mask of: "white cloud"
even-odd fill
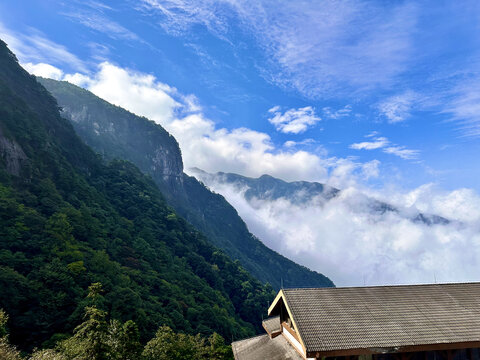
[[[405,3],[387,7],[377,5],[371,2],[345,1],[299,2],[262,0],[255,2],[244,2],[233,0],[205,0],[200,2],[187,0],[142,0],[149,16],[156,12],[160,17],[158,24],[176,36],[192,30],[194,25],[203,25],[215,36],[229,41],[228,36],[231,24],[240,24],[246,32],[250,34],[264,52],[265,58],[264,75],[266,79],[282,86],[292,87],[304,95],[313,98],[347,95],[390,85],[395,82],[395,78],[405,70],[412,53],[412,36],[416,29],[417,9],[414,3]]]
[[[391,146],[383,149],[384,152],[388,154],[392,154],[406,160],[410,160],[417,159],[419,155],[419,151],[417,150],[408,149],[403,146]]]
[[[373,285],[434,282],[434,275],[439,282],[462,281],[478,281],[480,261],[480,198],[473,190],[461,189],[445,194],[429,186],[423,186],[408,192],[383,190],[370,196],[385,200],[398,208],[398,212],[384,212],[372,211],[371,200],[355,185],[343,190],[339,196],[329,201],[319,198],[313,198],[308,202],[300,205],[283,198],[274,201],[255,199],[247,201],[244,196],[245,188],[239,188],[217,181],[210,181],[207,185],[224,196],[238,211],[252,232],[264,241],[266,245],[297,262],[328,275],[338,286],[357,285]],[[444,216],[455,221],[448,224],[428,225],[410,220],[410,216],[420,211]]]
[[[308,138],[301,141],[294,141],[290,140],[285,142],[283,146],[289,148],[291,148],[301,146],[313,145],[317,143],[316,142],[315,140],[311,138]],[[320,147],[319,148],[320,150]]]
[[[62,70],[49,64],[41,63],[36,64],[30,63],[26,63],[21,65],[30,73],[40,77],[51,78],[57,80],[63,80],[64,74]]]
[[[382,148],[389,144],[389,142],[387,138],[383,137],[379,137],[374,139],[374,141],[363,142],[351,144],[350,147],[351,149],[362,150],[372,150]]]
[[[337,110],[334,110],[330,107],[325,107],[322,109],[324,117],[330,119],[338,119],[350,116],[352,112],[352,108],[351,105],[346,105],[345,107]]]
[[[388,98],[378,104],[377,107],[380,113],[387,118],[388,122],[392,123],[396,123],[404,121],[410,116],[410,112],[414,103],[416,98],[418,95],[410,91],[397,95]]]
[[[175,111],[182,105],[174,98],[182,98],[177,93],[176,89],[157,81],[153,75],[145,74],[122,68],[107,62],[103,62],[99,66],[98,72],[92,76],[81,74],[66,75],[65,80],[80,86],[86,87],[95,94],[104,99],[114,104],[127,109],[137,114],[145,116],[153,120],[163,124],[172,121]]]
[[[393,144],[385,137],[378,137],[378,132],[375,131],[365,136],[372,139],[372,141],[361,142],[352,144],[349,147],[356,150],[372,150],[381,149],[385,153],[394,155],[406,160],[410,160],[417,159],[420,153],[418,150],[409,149],[404,146],[400,146]]]
[[[305,107],[296,109],[290,109],[282,113],[279,106],[275,106],[269,110],[269,113],[273,114],[273,117],[269,118],[268,121],[275,126],[276,130],[285,133],[290,133],[297,134],[305,132],[309,127],[314,126],[318,122],[322,120],[316,115],[314,109],[310,106]]]
[[[302,179],[315,180],[325,179],[330,168],[335,167],[335,160],[326,159],[317,154],[291,148],[276,148],[268,134],[245,128],[228,129],[218,128],[214,122],[203,115],[197,99],[192,95],[181,95],[176,89],[157,81],[154,76],[119,67],[107,62],[100,64],[97,74],[90,76],[76,73],[64,75],[64,79],[88,89],[97,95],[114,104],[155,121],[172,133],[180,144],[185,167],[197,167],[210,171],[224,171],[237,172],[253,176],[258,176],[267,173],[289,180],[298,180]],[[298,111],[311,116],[309,108]],[[311,141],[307,140],[301,143],[307,144]]]

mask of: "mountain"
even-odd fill
[[[216,184],[230,185],[242,193],[246,200],[251,203],[257,199],[265,201],[271,201],[284,199],[295,205],[310,204],[321,206],[333,199],[341,195],[341,190],[335,188],[327,185],[316,182],[299,181],[287,182],[269,175],[263,175],[258,178],[252,178],[232,173],[227,173],[219,172],[215,174],[211,174],[197,168],[190,169],[195,175],[199,179],[208,186],[212,186]],[[426,214],[413,210],[400,209],[390,204],[363,195],[361,199],[357,200],[358,207],[352,206],[352,211],[367,211],[371,213],[382,214],[390,212],[402,215],[414,222],[419,222],[427,225],[442,224],[444,225],[450,222],[448,219],[434,214]]]
[[[14,54],[0,40],[0,306],[10,317],[9,325],[12,341],[26,350],[64,338],[82,321],[88,285],[100,281],[105,292],[101,306],[116,320],[134,320],[138,326],[143,340],[151,338],[160,325],[167,325],[179,332],[209,334],[216,331],[229,340],[243,338],[258,331],[266,304],[274,295],[273,289],[257,281],[237,262],[233,262],[167,204],[155,183],[130,162],[117,160],[107,163],[77,136],[70,122],[61,116],[57,102],[37,80],[20,67]],[[158,166],[174,168],[175,164],[162,163]],[[171,139],[168,146],[177,144]]]
[[[80,137],[97,152],[107,159],[121,158],[131,161],[144,172],[150,175],[162,191],[170,205],[199,230],[206,234],[213,244],[224,250],[231,258],[236,259],[255,277],[265,283],[269,283],[278,290],[283,282],[284,287],[311,287],[334,286],[327,277],[295,263],[266,247],[262,242],[249,232],[248,228],[235,209],[220,195],[212,192],[195,178],[184,174],[180,150],[176,141],[159,125],[143,117],[137,116],[119,107],[110,104],[88,91],[66,82],[40,78],[40,82],[48,89],[57,100],[62,109],[62,114],[69,119]]]

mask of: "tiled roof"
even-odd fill
[[[287,359],[292,360],[304,360],[302,356],[291,346],[283,336],[279,336],[272,339],[267,334],[235,342],[232,343],[232,349],[236,360],[262,360],[266,359],[273,360],[283,360]]]
[[[277,317],[271,317],[263,321],[262,324],[263,327],[267,332],[270,336],[274,335],[281,332],[280,321],[279,316],[275,316]]]
[[[462,284],[445,284],[344,288],[282,289],[300,336],[305,344],[307,353],[349,349],[398,349],[404,346],[480,341],[480,283],[466,283]]]

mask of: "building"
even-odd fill
[[[480,336],[480,283],[464,283],[460,284],[440,284],[397,286],[334,288],[281,289],[267,312],[271,318],[262,322],[267,334],[232,343],[232,346],[236,360],[275,359],[404,360],[479,360]]]

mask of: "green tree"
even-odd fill
[[[7,328],[8,316],[3,309],[0,309],[0,338],[3,338],[7,336],[8,332],[7,333]]]
[[[108,354],[108,358],[111,360],[137,360],[141,358],[142,346],[139,340],[140,339],[138,328],[132,320],[129,320],[122,325],[120,321],[116,320],[112,320],[109,325],[106,342],[109,349]]]
[[[8,340],[7,323],[8,319],[8,315],[0,308],[0,359],[5,360],[21,360],[20,354],[15,347],[9,344]]]
[[[194,336],[174,333],[170,327],[166,326],[162,326],[158,330],[154,338],[147,343],[143,352],[144,360],[185,360],[190,359],[194,360],[198,359],[202,359],[204,343],[202,339],[198,336]]]
[[[74,335],[70,338],[60,343],[59,348],[61,352],[65,354],[68,359],[83,360],[108,360],[108,353],[109,349],[107,343],[108,325],[106,319],[107,313],[96,306],[100,303],[102,287],[100,283],[94,283],[89,288],[89,292],[87,296],[90,299],[91,305],[85,307],[85,321],[75,328]]]
[[[207,351],[208,355],[208,359],[215,360],[222,360],[233,359],[232,347],[225,344],[224,338],[217,333],[213,333],[208,339],[208,346]]]
[[[52,349],[47,349],[45,350],[40,350],[34,351],[34,352],[28,360],[67,360],[67,358],[61,353]]]

